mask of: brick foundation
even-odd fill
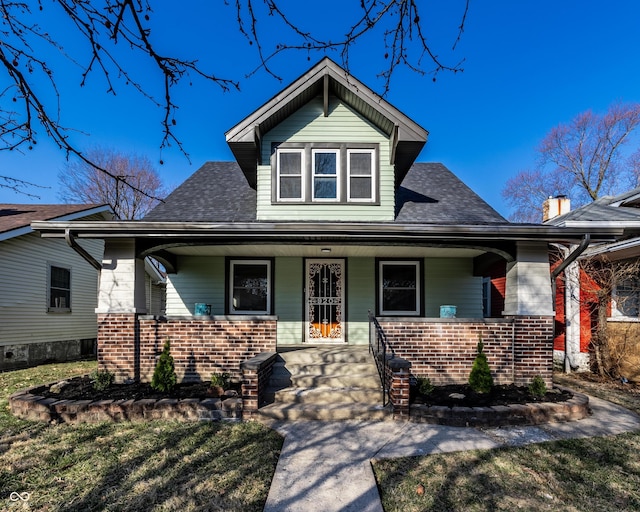
[[[187,317],[169,319],[131,314],[100,314],[98,318],[98,361],[100,369],[107,369],[115,374],[118,383],[134,380],[149,382],[166,339],[169,339],[179,382],[191,382],[209,380],[212,374],[227,372],[235,379],[241,380],[241,363],[263,352],[276,352],[276,320],[252,317],[243,318]]]
[[[502,319],[476,320],[454,319],[414,319],[410,318],[394,319],[378,318],[379,322],[395,355],[410,362],[412,376],[428,376],[434,385],[463,384],[467,382],[477,350],[477,344],[481,336],[491,370],[496,384],[528,385],[536,375],[540,375],[548,386],[552,387],[553,359],[553,317],[520,316]]]

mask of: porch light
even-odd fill
[[[331,248],[322,248],[321,251],[323,253],[329,253],[331,252]]]

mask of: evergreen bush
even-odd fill
[[[108,388],[113,382],[115,377],[114,373],[110,372],[107,370],[96,370],[90,374],[93,389],[97,391],[102,391]]]
[[[221,387],[225,390],[229,388],[230,374],[225,372],[226,373],[216,373],[212,374],[211,379],[211,387],[217,387],[217,386]]]
[[[170,354],[170,342],[168,338],[165,342],[164,347],[154,371],[151,383],[151,387],[157,391],[166,392],[171,391],[175,386],[177,382],[177,376],[175,372],[175,368],[173,358]]]
[[[528,387],[530,393],[535,397],[539,398],[544,397],[547,391],[546,385],[544,381],[540,375],[536,375],[532,380]]]
[[[426,396],[430,395],[434,389],[433,385],[428,377],[417,377],[417,388],[419,393]]]
[[[472,369],[469,378],[469,385],[474,392],[481,393],[486,393],[490,392],[493,386],[493,380],[487,360],[487,358],[483,351],[484,346],[480,337],[477,347],[477,355],[473,363]]]

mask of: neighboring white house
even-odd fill
[[[91,220],[102,221],[113,218],[109,206],[87,204],[55,205],[0,204],[0,370],[29,366],[48,361],[62,361],[94,356],[97,336],[97,318],[96,313],[99,272],[94,268],[62,239],[43,239],[29,227],[31,222],[37,220]],[[102,261],[104,242],[100,240],[83,240],[80,245],[95,259]]]

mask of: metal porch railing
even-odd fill
[[[383,406],[386,406],[390,401],[389,393],[390,387],[389,376],[387,370],[387,355],[389,352],[391,357],[395,357],[393,350],[389,345],[384,331],[375,317],[369,309],[368,313],[369,321],[369,352],[373,355],[381,381],[382,387],[382,398]]]

